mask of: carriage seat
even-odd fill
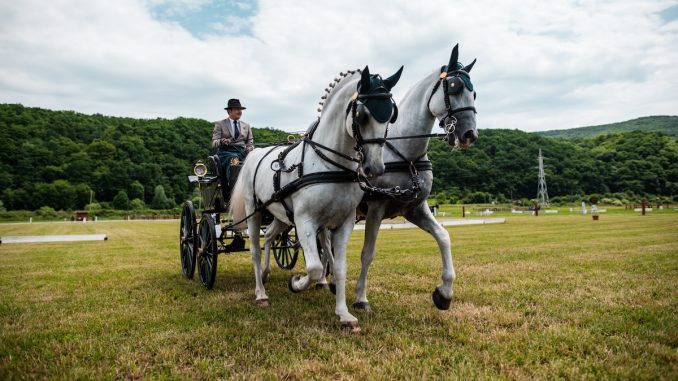
[[[200,190],[202,199],[206,210],[217,212],[223,212],[227,210],[230,197],[230,191],[228,187],[228,182],[224,180],[223,172],[218,155],[207,156],[206,164],[207,170],[207,175],[201,178],[200,183]]]

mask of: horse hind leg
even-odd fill
[[[329,284],[327,280],[327,275],[332,273],[332,268],[334,259],[332,253],[331,236],[331,232],[327,229],[322,229],[318,234],[319,241],[321,246],[318,250],[322,249],[323,253],[322,260],[323,268],[322,277],[316,284],[316,289],[330,289],[334,288],[333,294],[336,290],[336,289],[334,284]]]
[[[267,227],[264,238],[264,248],[265,252],[264,267],[262,271],[262,279],[264,283],[267,282],[271,271],[270,268],[270,256],[271,248],[272,244],[280,233],[281,233],[289,226],[277,219],[274,219],[272,223]]]
[[[250,240],[250,248],[256,285],[255,292],[256,300],[256,304],[262,307],[266,307],[269,306],[269,300],[263,284],[263,279],[261,271],[261,250],[259,240],[261,224],[261,213],[257,213],[249,219],[247,223]]]
[[[433,236],[438,244],[442,261],[442,273],[441,277],[442,283],[436,287],[432,294],[432,299],[436,307],[441,310],[445,310],[449,309],[453,295],[452,285],[456,277],[455,269],[454,269],[451,250],[451,243],[449,233],[435,219],[431,213],[426,202],[424,202],[404,214],[405,218]]]
[[[318,248],[316,239],[317,233],[317,228],[313,223],[308,222],[296,225],[297,234],[303,250],[306,264],[307,275],[303,276],[299,275],[293,275],[289,280],[288,284],[290,291],[295,293],[307,289],[321,279],[323,274],[323,267],[318,254]]]
[[[363,247],[361,254],[361,272],[356,287],[356,300],[353,304],[353,308],[360,311],[371,312],[372,309],[367,297],[367,277],[370,266],[376,253],[376,242],[381,222],[385,212],[383,203],[374,205],[369,205],[368,212],[366,218],[365,231],[365,235]]]

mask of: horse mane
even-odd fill
[[[345,72],[340,72],[339,77],[335,77],[332,82],[329,83],[328,87],[324,90],[325,92],[321,99],[319,103],[319,107],[317,110],[320,116],[324,107],[325,102],[328,100],[340,83],[344,84],[343,80],[347,78],[352,77],[356,74],[361,74],[362,70],[360,69],[353,70],[348,70]]]

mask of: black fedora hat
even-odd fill
[[[227,107],[224,109],[227,110],[233,108],[246,109],[246,107],[243,107],[241,104],[239,99],[229,99],[227,103]]]

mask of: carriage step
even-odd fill
[[[235,235],[233,241],[229,244],[224,246],[226,251],[229,252],[244,251],[245,249],[245,243],[246,243],[244,239],[241,235]]]

